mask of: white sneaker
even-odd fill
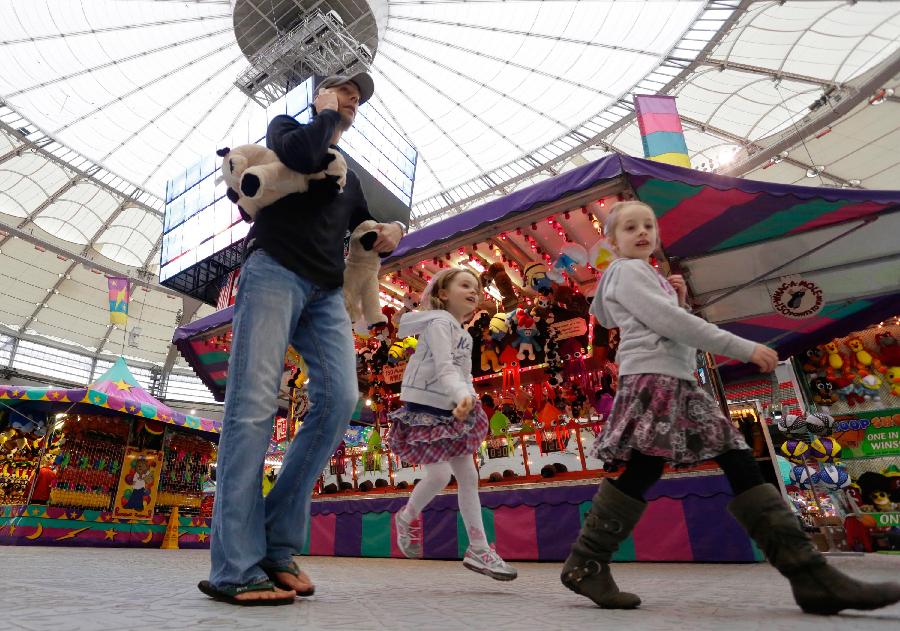
[[[397,544],[400,551],[406,558],[422,558],[423,554],[421,516],[410,522],[406,522],[398,511],[395,520],[397,535]]]
[[[492,545],[487,551],[476,551],[470,546],[466,552],[463,561],[464,566],[473,571],[489,576],[494,579],[504,581],[509,581],[514,580],[517,576],[517,571],[503,560],[496,552]]]

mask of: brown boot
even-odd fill
[[[630,609],[638,607],[642,601],[637,595],[620,591],[612,577],[608,563],[621,542],[627,538],[646,507],[646,503],[625,495],[606,479],[600,485],[580,533],[562,569],[561,580],[566,587],[579,594],[586,596],[602,608],[611,609]]]
[[[830,615],[845,609],[874,610],[900,601],[900,583],[866,583],[852,578],[830,566],[800,526],[797,519],[787,506],[779,491],[771,484],[761,484],[738,495],[729,505],[728,510],[747,531],[776,569],[789,580],[796,603],[807,613]]]

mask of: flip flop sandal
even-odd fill
[[[288,564],[271,566],[261,566],[263,570],[269,577],[272,583],[280,589],[289,590],[293,589],[276,578],[275,573],[285,572],[291,574],[296,577],[300,578],[301,571],[298,565],[294,561],[290,561]],[[314,595],[315,591],[314,586],[304,591],[296,591],[297,597],[308,597]]]
[[[294,595],[287,595],[283,598],[271,599],[237,599],[237,595],[249,592],[260,591],[275,592],[275,585],[270,581],[263,581],[240,586],[234,586],[215,588],[207,579],[198,583],[199,590],[205,594],[218,601],[240,606],[275,606],[293,604],[295,600]]]

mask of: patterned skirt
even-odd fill
[[[415,405],[416,410],[412,411],[405,405],[389,414],[392,424],[387,439],[391,452],[410,464],[429,464],[446,461],[457,456],[476,453],[485,438],[488,430],[488,419],[479,402],[465,420],[457,420],[450,411],[440,414],[432,408],[424,410]]]
[[[746,442],[738,430],[724,414],[714,398],[692,381],[659,374],[635,374],[620,377],[619,386],[609,418],[591,449],[591,456],[603,460],[606,465],[614,467],[629,461],[633,449],[645,455],[662,457],[674,465],[687,465],[710,459],[733,449],[748,449]]]

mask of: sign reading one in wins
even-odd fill
[[[886,512],[882,513],[878,513],[870,514],[870,516],[875,519],[877,527],[900,527],[900,512]]]

